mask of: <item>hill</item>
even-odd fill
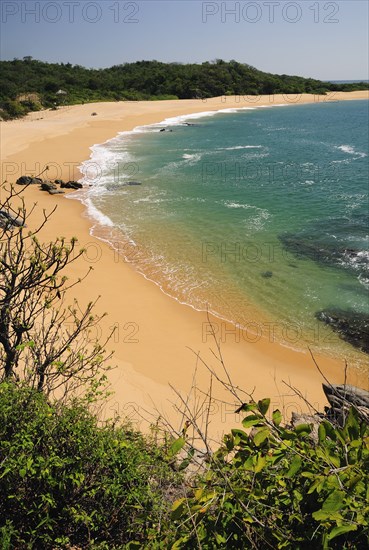
[[[140,61],[133,63],[126,63],[103,69],[90,69],[68,63],[53,64],[35,60],[28,56],[22,60],[0,61],[0,116],[4,119],[22,117],[30,111],[45,108],[54,108],[61,105],[101,101],[180,99],[205,98],[226,95],[255,95],[285,93],[289,94],[304,93],[325,93],[332,90],[349,91],[369,88],[368,83],[336,84],[303,77],[265,73],[249,65],[233,61],[227,62],[220,60],[198,64],[164,63],[157,61]]]

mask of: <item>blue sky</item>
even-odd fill
[[[247,63],[267,72],[292,74],[323,79],[368,79],[368,0],[309,0],[287,1],[282,0],[232,1],[227,2],[192,0],[143,1],[103,0],[96,1],[84,0],[1,0],[1,59],[21,58],[28,55],[48,62],[69,62],[89,67],[106,67],[116,64],[145,59],[182,62],[202,62],[219,58]]]

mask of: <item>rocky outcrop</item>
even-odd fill
[[[40,184],[42,183],[42,179],[28,176],[21,176],[21,177],[17,179],[16,184],[21,185]]]
[[[369,353],[369,314],[347,310],[335,309],[332,308],[320,311],[315,314],[317,319],[329,325],[334,331],[338,333],[340,338],[346,341],[355,347],[366,353]]]
[[[58,190],[58,189],[56,184],[49,181],[43,181],[41,184],[41,189],[48,192],[49,194],[54,195],[58,194],[62,194],[65,192]]]
[[[56,190],[57,190],[57,188],[56,184],[51,182],[51,181],[46,180],[41,183],[41,189],[45,191]]]
[[[61,188],[77,190],[83,187],[82,183],[76,181],[72,181],[64,182],[64,180],[56,179],[52,182],[48,180],[43,180],[40,178],[35,178],[28,176],[22,176],[15,182],[20,185],[25,185],[36,184],[40,185],[41,190],[46,191],[50,194],[54,195],[57,194],[62,194],[65,192],[58,189],[57,184]],[[132,183],[137,185],[140,183]]]
[[[323,390],[331,407],[326,411],[327,417],[335,420],[342,425],[351,406],[355,407],[361,419],[369,423],[369,392],[363,389],[350,385],[345,384],[341,385],[323,384]]]
[[[67,182],[62,182],[60,185],[61,188],[71,189],[75,189],[74,190],[82,188],[83,186],[82,184],[76,181],[69,181]]]
[[[21,218],[14,216],[8,212],[4,210],[0,210],[0,228],[7,230],[16,227],[26,227],[23,220]]]

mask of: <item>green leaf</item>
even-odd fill
[[[262,415],[265,415],[267,412],[269,408],[270,404],[270,400],[269,398],[265,398],[263,399],[258,401],[258,408]]]
[[[243,419],[242,423],[243,427],[248,428],[257,425],[263,425],[262,418],[258,415],[250,415]]]
[[[279,426],[282,420],[282,415],[279,409],[278,409],[273,412],[272,419],[275,426]]]
[[[185,444],[185,440],[182,436],[180,437],[174,441],[169,450],[168,455],[169,457],[173,457],[174,456],[182,449]]]
[[[270,435],[270,431],[269,428],[261,428],[261,429],[257,431],[253,438],[254,443],[256,446],[260,446],[269,436]]]
[[[319,520],[332,519],[337,519],[337,512],[342,508],[345,495],[345,491],[334,490],[327,498],[323,503],[322,508],[312,514],[314,519]]]
[[[239,441],[248,441],[248,437],[247,433],[242,430],[235,428],[236,429],[232,429],[231,432],[234,438],[234,444],[237,445],[241,442]]]
[[[352,524],[348,524],[350,525],[343,525],[334,527],[329,533],[328,532],[327,538],[329,541],[335,538],[336,537],[346,533],[349,532],[357,530],[357,526]]]
[[[302,434],[307,433],[305,434],[310,434],[312,430],[311,425],[306,423],[304,423],[297,425],[295,428],[295,432],[298,434]]]
[[[238,412],[244,412],[255,411],[257,408],[258,407],[256,403],[255,402],[252,402],[248,403],[244,403],[238,408]]]
[[[26,348],[28,347],[30,348],[34,348],[35,344],[35,342],[33,341],[28,341],[18,345],[16,348],[17,351],[22,351]]]
[[[255,473],[258,473],[265,467],[266,463],[266,457],[261,455],[257,457],[258,458],[254,468]]]
[[[327,436],[325,427],[323,423],[322,422],[319,426],[318,431],[318,438],[320,443],[324,443],[326,439],[326,435]]]
[[[226,543],[227,541],[225,537],[218,533],[215,533],[215,537],[217,544],[219,544]]]
[[[171,515],[171,519],[175,520],[180,518],[185,509],[185,504],[186,498],[182,498],[175,501],[172,507]]]
[[[287,478],[291,478],[300,470],[302,463],[301,457],[298,455],[296,455],[293,459],[291,463],[290,467],[286,475]]]

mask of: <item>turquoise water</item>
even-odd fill
[[[83,167],[91,185],[84,199],[97,223],[95,234],[107,239],[146,276],[156,282],[171,296],[198,309],[208,309],[242,327],[247,340],[254,341],[262,334],[295,348],[314,345],[330,353],[361,356],[314,318],[316,312],[329,306],[369,313],[368,286],[368,101],[352,101],[322,104],[281,106],[206,114],[167,120],[160,125],[140,128],[94,148],[91,160]],[[134,180],[142,185],[126,185]]]

